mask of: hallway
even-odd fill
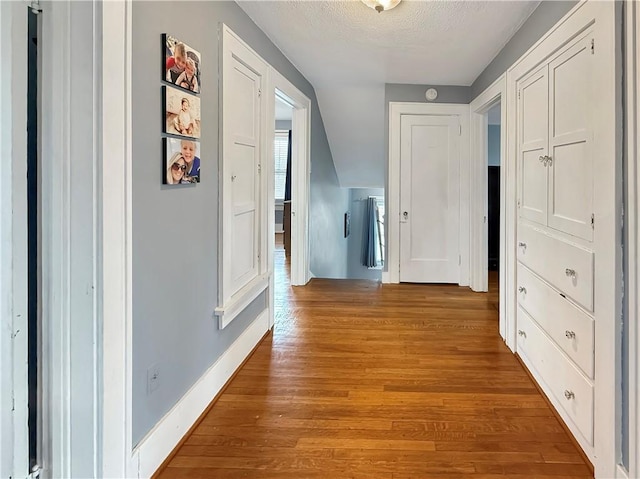
[[[516,477],[523,478],[584,478],[593,477],[573,443],[516,358],[509,351],[499,337],[495,294],[473,294],[469,289],[452,286],[404,284],[382,286],[376,282],[314,279],[306,287],[290,288],[284,275],[277,276],[276,319],[275,330],[264,339],[158,477],[164,479],[197,478],[341,478],[388,479],[473,477],[478,478]],[[276,265],[280,269],[287,264],[283,253],[276,252]]]

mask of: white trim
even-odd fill
[[[233,296],[230,301],[222,307],[215,308],[214,314],[218,317],[219,323],[219,329],[223,329],[245,309],[255,299],[264,291],[268,288],[269,282],[269,275],[265,273],[259,276],[246,285]]]
[[[307,284],[311,276],[309,265],[309,205],[310,183],[310,134],[311,100],[279,72],[270,66],[267,111],[268,118],[275,120],[275,105],[276,97],[293,107],[292,118],[292,190],[291,213],[291,272],[290,281],[292,286]],[[274,267],[275,233],[275,205],[273,181],[274,176],[272,162],[269,162],[268,177],[269,181],[268,192],[268,208],[269,212],[267,256],[269,275],[269,290],[270,328],[275,324],[274,298],[275,284],[273,275]],[[268,135],[268,141],[271,146],[275,140],[275,130]]]
[[[99,477],[110,478],[138,477],[138,457],[133,453],[132,438],[132,139],[132,61],[132,1],[102,2],[102,23],[103,43],[97,47],[101,49],[102,66],[98,71],[102,78],[102,141],[101,145],[102,177],[101,253],[102,334],[102,470]]]
[[[619,441],[617,435],[621,428],[617,405],[620,399],[619,369],[620,365],[620,335],[622,266],[621,255],[621,211],[622,195],[620,151],[621,147],[621,119],[616,107],[620,94],[617,78],[617,46],[616,4],[609,2],[586,1],[578,4],[507,71],[507,119],[515,118],[517,97],[517,82],[577,34],[592,26],[598,65],[594,70],[593,81],[597,88],[592,105],[598,113],[595,119],[594,157],[608,160],[594,162],[594,177],[599,179],[600,188],[595,188],[594,209],[596,221],[594,240],[596,268],[595,287],[595,343],[596,356],[595,383],[594,448],[585,451],[593,461],[597,478],[609,478],[615,476]],[[516,122],[508,123],[507,186],[507,252],[508,256],[507,283],[511,285],[515,274],[515,246],[516,224],[512,222],[516,215],[516,185],[517,139]],[[507,304],[507,317],[516,317],[515,294],[511,294]],[[509,333],[506,341],[516,345],[515,331]]]
[[[625,203],[626,235],[625,239],[626,261],[626,324],[628,328],[627,335],[629,341],[628,354],[628,377],[621,378],[628,381],[628,413],[629,435],[628,441],[629,451],[629,477],[638,477],[640,473],[640,403],[640,383],[640,307],[638,291],[640,283],[640,269],[638,265],[640,250],[640,166],[638,159],[640,144],[640,96],[637,91],[640,86],[640,62],[637,57],[640,53],[640,9],[636,1],[625,1],[625,44],[626,56],[625,60],[626,112],[626,125],[625,180],[627,185]]]
[[[221,390],[264,336],[269,327],[269,318],[268,311],[264,310],[252,323],[188,391],[166,415],[162,418],[139,444],[136,449],[139,460],[138,478],[144,478],[151,477],[200,416],[215,397]]]
[[[502,338],[506,340],[510,336],[509,332],[515,328],[515,317],[506,317],[507,294],[516,287],[507,283],[507,250],[505,242],[506,238],[506,194],[507,166],[505,161],[507,150],[507,121],[506,74],[503,74],[490,86],[470,103],[470,127],[471,131],[470,146],[470,253],[470,286],[473,291],[484,292],[488,291],[488,219],[488,199],[487,168],[488,164],[487,139],[487,111],[500,101],[500,155],[501,159],[500,180],[500,193],[499,286],[499,328]],[[516,344],[506,343],[513,350]]]
[[[386,214],[388,227],[387,270],[382,273],[382,281],[388,283],[400,283],[400,230],[399,226],[400,208],[399,202],[400,194],[400,126],[401,116],[406,114],[423,115],[445,115],[458,116],[461,125],[460,148],[460,185],[459,252],[461,259],[459,274],[459,285],[469,285],[469,167],[469,104],[423,103],[389,102],[389,152],[387,170],[389,188],[385,193]]]
[[[271,88],[279,98],[292,106],[292,163],[291,238],[291,286],[301,286],[307,284],[310,278],[309,265],[309,205],[310,183],[310,142],[311,100],[279,72],[271,66]]]
[[[0,182],[0,294],[0,406],[0,477],[24,477],[29,467],[27,398],[28,394],[27,371],[27,236],[26,157],[27,145],[26,128],[27,106],[27,5],[22,2],[0,2],[0,56],[3,66],[0,78],[0,150],[3,175]]]

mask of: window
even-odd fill
[[[288,142],[289,130],[276,130],[275,136],[274,147],[275,171],[275,200],[284,200],[287,164]]]

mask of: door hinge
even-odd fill
[[[459,125],[459,136],[463,135],[462,134],[462,127],[460,123]]]
[[[593,213],[591,216],[591,224],[593,230],[594,228],[595,218]]]
[[[258,173],[261,173],[261,165],[260,163],[257,165],[257,169]]]
[[[518,99],[522,98],[521,97],[521,92],[522,91],[518,90]]]
[[[260,88],[259,90],[258,88],[258,97],[261,97],[261,93],[262,93]]]
[[[459,255],[459,263],[457,264],[461,265],[461,255]]]
[[[37,479],[40,477],[42,469],[39,465],[34,465],[31,470],[31,472],[27,477],[27,479]]]
[[[31,12],[37,15],[43,11],[40,4],[40,0],[31,0],[30,5]]]
[[[591,42],[591,54],[594,54],[595,52],[595,41],[592,37]]]

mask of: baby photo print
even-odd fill
[[[186,94],[186,92],[170,86],[164,86],[164,133],[185,136],[195,138],[200,138],[200,98],[192,95]]]

